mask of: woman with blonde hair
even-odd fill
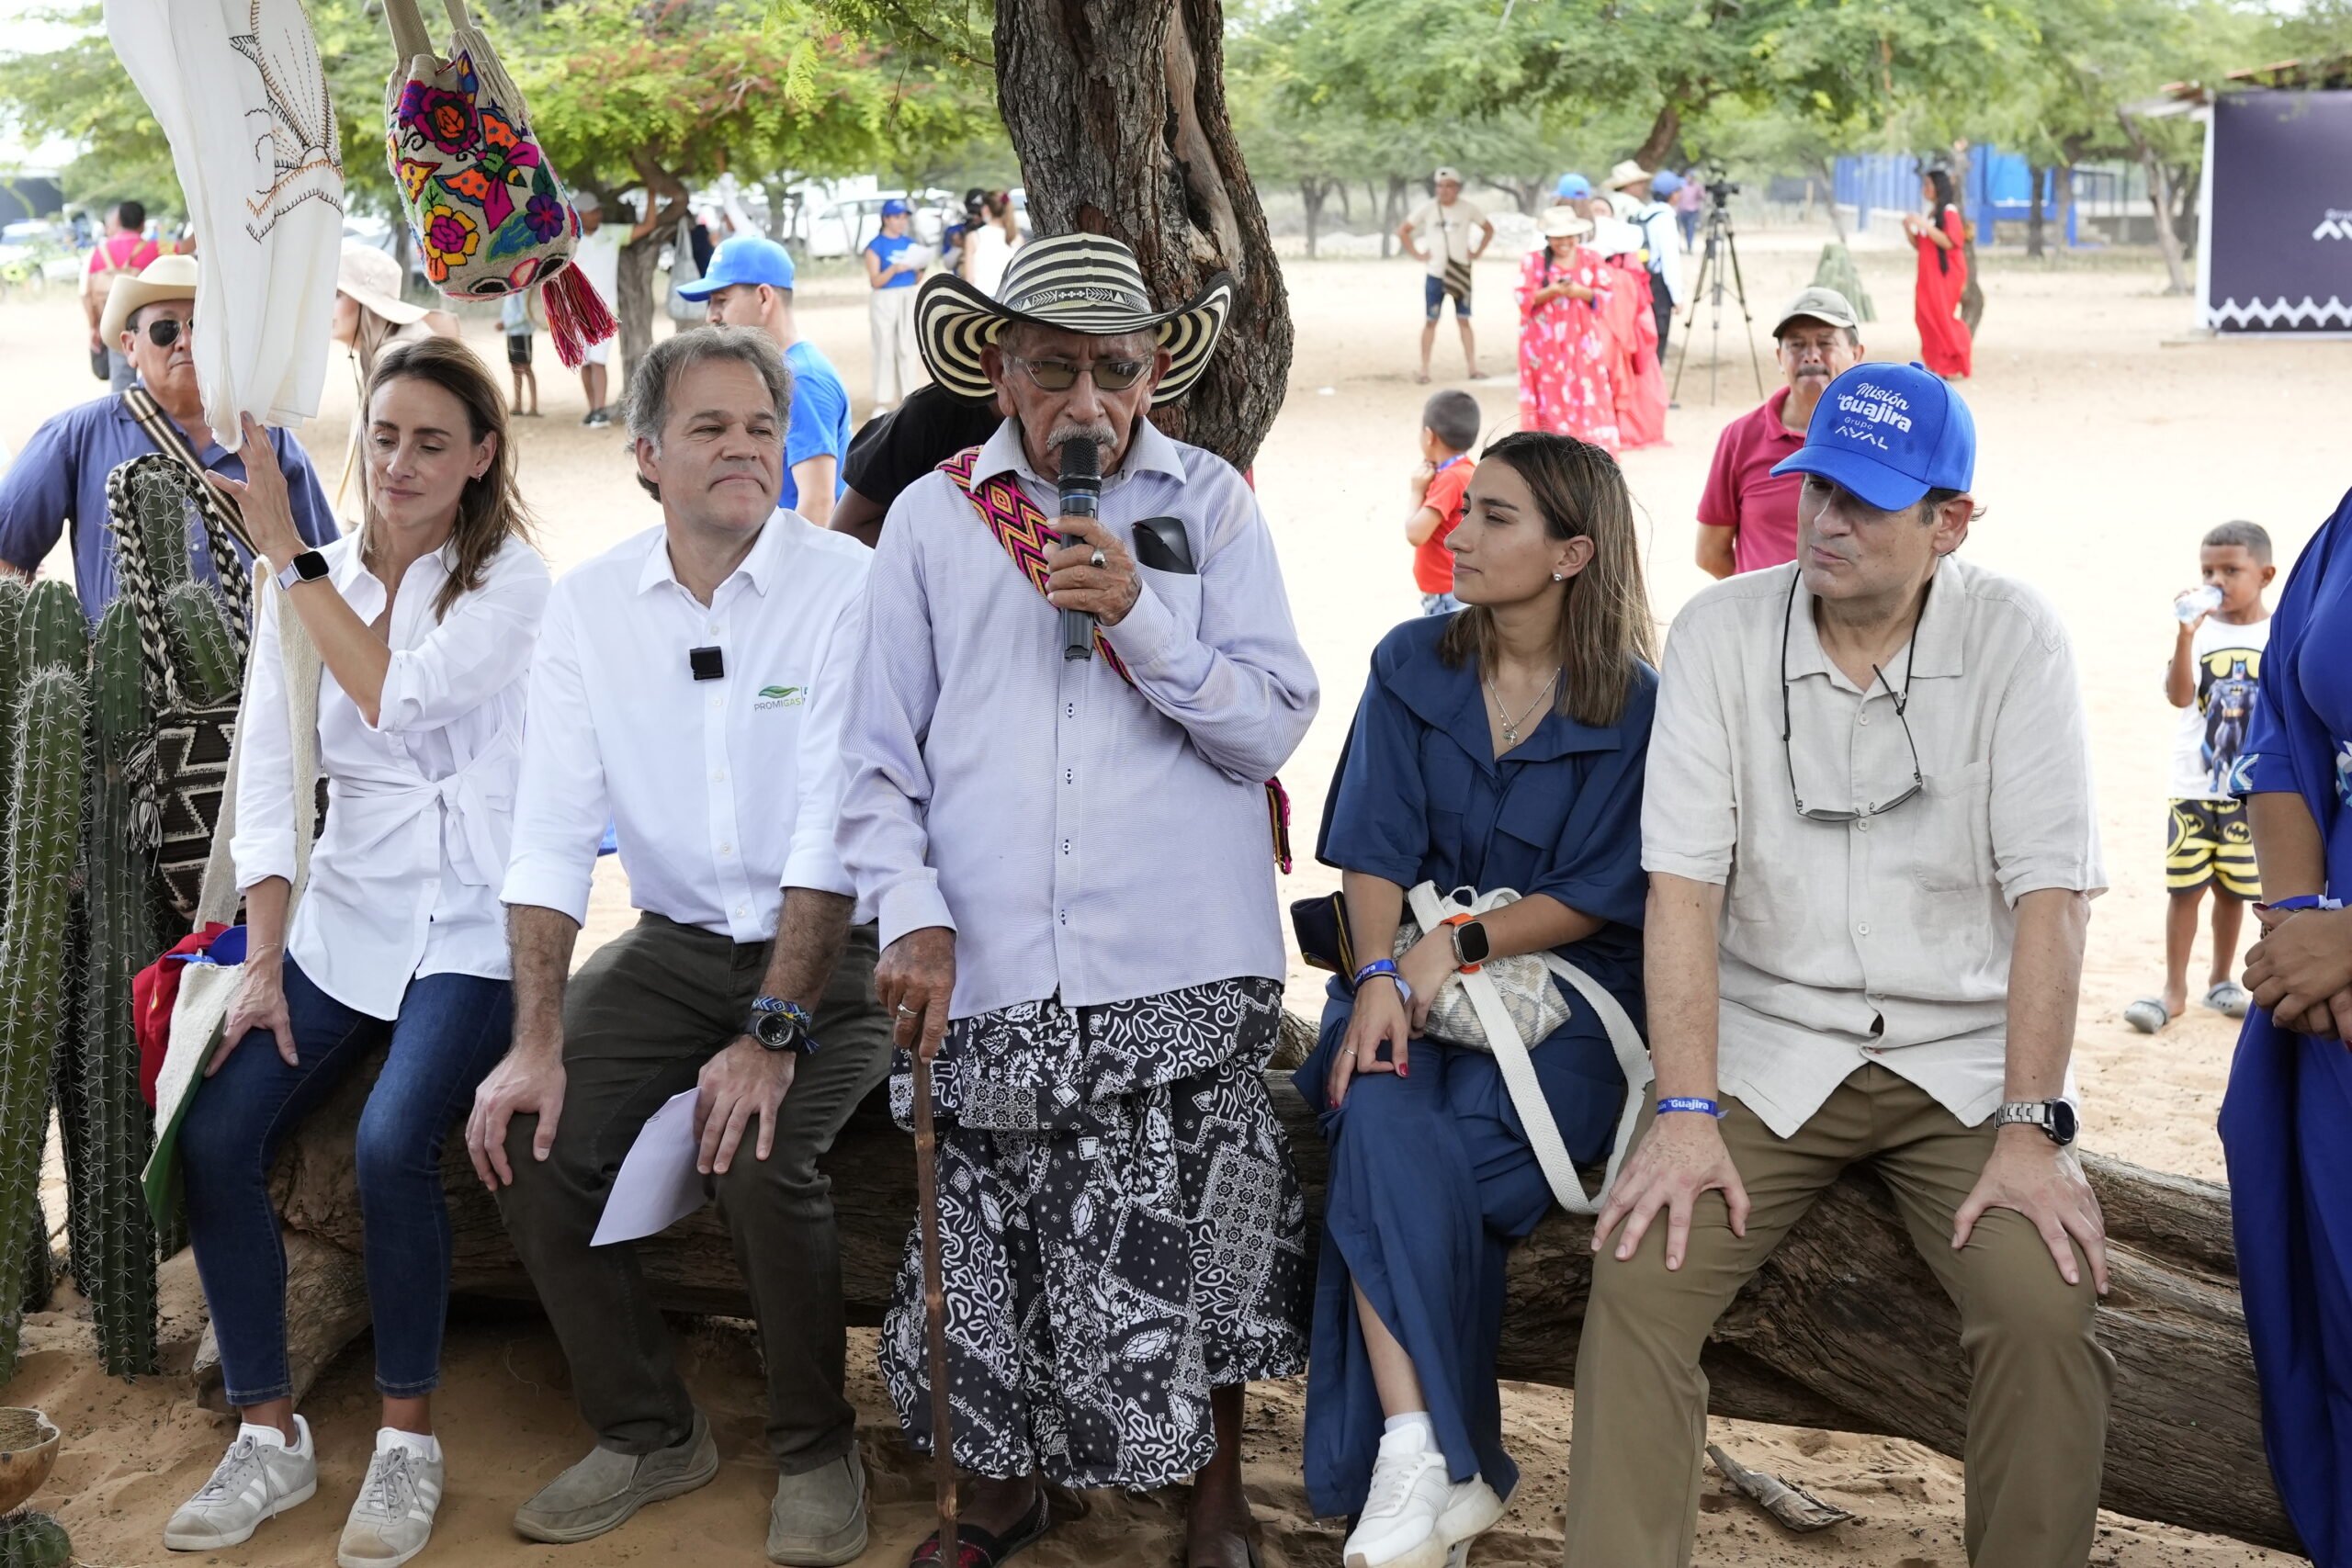
[[[511,977],[499,887],[507,857],[528,668],[550,575],[529,538],[500,387],[459,343],[433,337],[392,345],[376,362],[363,403],[369,502],[361,530],[313,551],[296,536],[282,476],[263,429],[245,420],[243,483],[210,476],[236,502],[284,591],[259,596],[231,845],[248,916],[243,978],[179,1139],[190,1235],[239,1430],[215,1473],[166,1525],[167,1549],[209,1551],[243,1542],[264,1520],[309,1499],[318,1483],[311,1434],[294,1406],[287,1354],[286,1267],[267,1180],[281,1144],[363,1062],[385,1053],[359,1122],[356,1161],[382,1413],[372,1460],[341,1540],[343,1568],[391,1568],[424,1550],[442,1490],[443,1457],[431,1421],[448,1289],[450,1235],[439,1170],[443,1141],[510,1040]],[[314,730],[299,740],[288,726],[279,647],[288,608],[322,661]],[[319,809],[299,781],[296,753],[314,757],[330,802],[291,922],[298,814]]]
[[[1342,1555],[1349,1568],[1439,1568],[1498,1519],[1518,1475],[1503,1449],[1496,1368],[1508,1253],[1550,1209],[1555,1193],[1495,1055],[1424,1035],[1434,998],[1460,969],[1541,953],[1580,971],[1633,1019],[1641,1016],[1640,950],[1646,883],[1639,860],[1641,795],[1656,688],[1654,634],[1627,491],[1614,460],[1592,445],[1556,435],[1520,432],[1487,446],[1469,485],[1464,518],[1448,538],[1463,612],[1401,624],[1379,645],[1341,762],[1317,852],[1340,874],[1356,976],[1331,984],[1317,1047],[1295,1081],[1320,1115],[1331,1155],[1314,1312],[1305,1438],[1306,1485],[1316,1515],[1355,1517]],[[1568,1003],[1567,1021],[1528,1047],[1545,1111],[1571,1158],[1589,1165],[1604,1154],[1629,1090],[1605,1023],[1566,979],[1551,978]],[[1390,962],[1409,890],[1421,883],[1521,897],[1484,916],[1427,931]]]

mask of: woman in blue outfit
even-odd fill
[[[2257,1005],[2245,1023],[2221,1119],[2232,1193],[2240,1279],[2257,1371],[2268,1458],[2288,1513],[2317,1568],[2352,1568],[2352,911],[2336,907],[2352,900],[2352,494],[2297,560],[2273,621],[2253,725],[2238,766],[2240,789],[2246,796],[2267,905],[2256,906],[2265,934],[2249,954],[2246,982]]]
[[[1645,877],[1639,863],[1639,807],[1655,694],[1653,628],[1623,475],[1601,449],[1561,435],[1520,433],[1489,446],[1469,486],[1464,520],[1449,538],[1464,612],[1402,624],[1378,646],[1324,825],[1319,858],[1340,869],[1357,956],[1390,953],[1409,887],[1516,889],[1523,897],[1467,929],[1440,926],[1384,973],[1331,987],[1317,1051],[1295,1077],[1331,1144],[1312,1342],[1305,1449],[1309,1499],[1317,1516],[1357,1516],[1343,1553],[1348,1568],[1437,1568],[1498,1519],[1518,1473],[1502,1449],[1495,1366],[1508,1251],[1545,1214],[1553,1196],[1493,1057],[1421,1037],[1431,998],[1457,968],[1457,941],[1501,957],[1548,950],[1587,972],[1638,1018]],[[1571,1020],[1532,1051],[1544,1095],[1571,1156],[1588,1165],[1604,1155],[1627,1089],[1603,1026],[1570,991]]]

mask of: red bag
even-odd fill
[[[207,954],[217,941],[233,928],[216,922],[209,923],[135,975],[132,984],[136,1039],[140,1055],[140,1084],[141,1096],[152,1110],[156,1104],[158,1077],[167,1054],[171,1020],[187,960]]]

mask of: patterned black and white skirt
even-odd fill
[[[1296,1373],[1305,1364],[1311,1281],[1302,1191],[1260,1074],[1280,1021],[1281,982],[1251,977],[1073,1011],[1054,1001],[1022,1004],[953,1025],[934,1069],[942,1245],[956,1461],[970,1472],[1004,1479],[1039,1472],[1066,1486],[1148,1489],[1192,1477],[1214,1454],[1210,1389]],[[880,1345],[880,1369],[911,1443],[928,1450],[932,1424],[918,1232],[911,1232]],[[891,1078],[893,1112],[910,1122],[910,1065],[900,1052]]]

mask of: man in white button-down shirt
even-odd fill
[[[673,1363],[669,1337],[627,1245],[590,1245],[615,1174],[647,1118],[671,1097],[699,1087],[700,1167],[715,1182],[761,1325],[769,1393],[768,1445],[782,1474],[767,1536],[770,1559],[787,1565],[849,1562],[865,1546],[865,1484],[842,1382],[845,1351],[833,1210],[817,1159],[887,1068],[888,1030],[872,998],[875,934],[852,923],[852,884],[834,848],[841,725],[856,656],[868,551],[775,507],[792,378],[767,338],[746,329],[681,332],[632,369],[627,412],[640,481],[662,502],[665,523],[577,569],[557,583],[541,632],[505,889],[515,976],[514,1044],[478,1095],[468,1140],[477,1170],[492,1188],[563,1346],[597,1448],[517,1511],[522,1534],[555,1543],[587,1540],[716,1475],[718,1453]],[[566,979],[606,820],[612,821],[640,920]]]
[[[1966,1548],[1979,1568],[2081,1568],[2094,1540],[2112,1364],[2094,1333],[2096,1293],[2106,1288],[2102,1219],[2075,1156],[2068,1071],[2089,897],[2103,889],[2081,696],[2064,627],[2032,590],[1954,558],[1973,520],[1973,422],[1956,393],[1918,367],[1862,364],[1829,384],[1801,449],[1775,470],[1804,475],[1797,561],[1710,587],[1682,610],[1666,650],[1643,812],[1643,860],[1652,880],[1645,931],[1655,1112],[1596,1224],[1593,1287],[1579,1348],[1566,1543],[1567,1568],[1674,1568],[1690,1561],[1708,1393],[1699,1355],[1716,1318],[1818,1197],[1853,1163],[1879,1170],[1917,1247],[1954,1302],[1972,1374]]]

